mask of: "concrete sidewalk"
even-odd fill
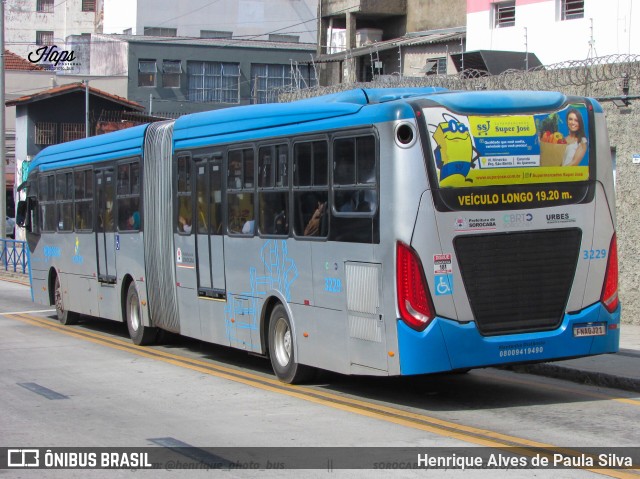
[[[563,379],[596,386],[614,388],[640,392],[640,325],[622,324],[621,328],[620,353],[528,365],[521,365],[508,367],[513,371]],[[0,280],[29,285],[29,279],[28,275],[0,270]]]
[[[620,349],[618,353],[530,365],[515,366],[510,369],[514,371],[553,377],[591,385],[621,389],[640,392],[640,325],[621,324],[621,330]]]

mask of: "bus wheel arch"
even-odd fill
[[[124,298],[124,317],[132,342],[137,345],[150,345],[156,343],[158,336],[158,328],[147,326],[143,324],[142,308],[135,281],[131,280],[128,285],[126,295]]]
[[[277,301],[270,311],[267,332],[268,352],[272,367],[278,379],[286,383],[292,384],[299,383],[312,379],[315,372],[315,368],[303,365],[297,362],[296,351],[296,341],[293,327],[293,323],[285,307],[280,301]]]
[[[60,323],[64,325],[73,325],[78,323],[79,318],[79,314],[69,310],[65,307],[64,300],[64,293],[62,289],[62,285],[60,280],[60,276],[55,268],[51,268],[49,274],[49,278],[48,282],[49,286],[49,299],[51,304],[55,306],[57,318]]]

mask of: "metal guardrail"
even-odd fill
[[[28,271],[28,265],[29,261],[28,256],[28,249],[25,241],[21,241],[8,239],[0,239],[0,269],[4,268],[4,271],[9,271],[26,274]]]

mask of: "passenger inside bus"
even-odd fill
[[[139,230],[140,228],[140,217],[139,212],[135,211],[128,217],[127,221],[127,225],[126,229],[131,230]]]
[[[181,215],[178,220],[180,231],[186,233],[186,234],[190,234],[192,230],[191,219],[192,218],[187,218]]]
[[[317,206],[311,218],[306,226],[304,230],[304,236],[319,236],[323,228],[321,227],[323,223],[326,223],[326,207],[327,203],[325,202],[318,201]]]

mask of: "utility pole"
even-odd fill
[[[524,33],[525,53],[525,71],[528,71],[529,69],[528,47],[528,40],[527,27],[524,27]]]
[[[6,236],[6,179],[5,175],[6,171],[6,149],[5,145],[6,141],[5,128],[6,130],[5,117],[5,52],[4,25],[4,18],[5,0],[0,0],[0,192],[0,213],[5,213],[0,215],[0,238],[4,239]]]
[[[90,125],[89,116],[89,81],[87,78],[85,81],[84,79],[85,87],[85,136],[87,139],[90,135],[89,130]]]

